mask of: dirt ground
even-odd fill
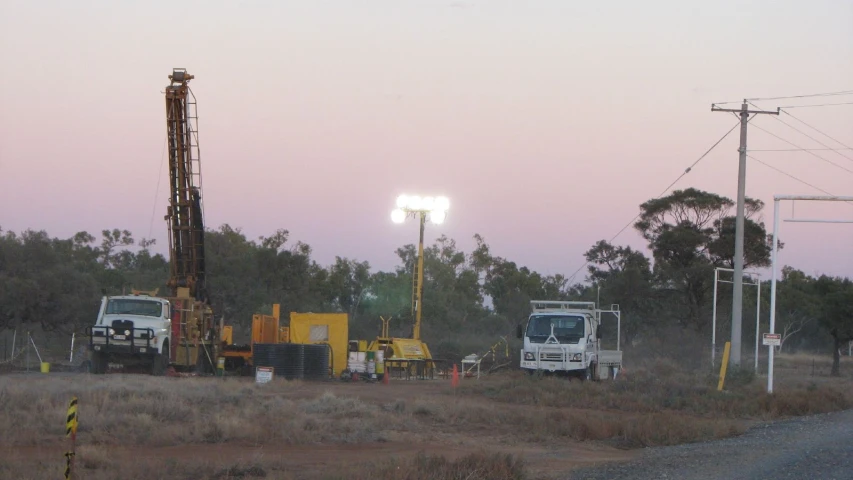
[[[523,460],[524,478],[535,480],[566,478],[574,469],[629,462],[642,455],[642,447],[672,445],[737,436],[754,423],[851,408],[853,396],[853,379],[828,377],[829,358],[787,356],[779,357],[776,394],[766,395],[763,378],[733,377],[727,380],[725,392],[717,392],[716,376],[682,368],[678,362],[662,359],[632,369],[615,381],[589,383],[557,378],[533,378],[515,370],[462,380],[454,389],[450,379],[418,380],[391,379],[390,383],[276,380],[259,386],[252,377],[154,377],[142,374],[95,375],[70,372],[0,372],[0,478],[43,479],[61,472],[68,444],[64,436],[65,409],[71,396],[79,396],[80,426],[77,448],[80,478],[101,479],[205,478],[216,479],[261,477],[304,480],[370,478],[376,480],[411,478],[397,468],[422,471],[422,453],[465,463],[467,470],[502,464],[492,454],[510,454]],[[499,478],[520,478],[505,474]]]
[[[404,460],[419,453],[438,454],[452,460],[471,453],[511,453],[524,459],[527,473],[534,478],[551,478],[575,468],[616,461],[627,461],[637,456],[635,451],[619,449],[596,442],[579,442],[563,439],[525,444],[500,428],[500,408],[487,398],[454,393],[449,380],[393,380],[389,383],[293,382],[274,381],[277,385],[253,387],[252,378],[186,378],[170,380],[201,387],[206,383],[221,382],[227,390],[254,387],[255,397],[274,396],[295,401],[314,399],[328,393],[343,398],[356,398],[367,404],[386,405],[392,402],[423,402],[434,403],[463,402],[464,408],[475,406],[493,408],[495,418],[483,423],[426,428],[425,432],[390,430],[381,442],[301,445],[261,442],[237,442],[184,444],[168,446],[117,444],[101,444],[97,446],[98,454],[120,464],[145,458],[154,465],[191,458],[195,462],[208,462],[222,465],[250,463],[262,459],[264,463],[273,463],[298,478],[332,472],[346,471],[350,466],[391,459]],[[41,461],[46,458],[61,458],[69,443],[62,439],[35,446],[17,446],[13,436],[3,435],[0,439],[0,463],[13,460],[19,464]],[[74,383],[79,379],[100,382],[124,382],[133,377],[140,381],[151,377],[132,375],[110,375],[99,377],[83,374],[54,375],[50,378],[37,374],[0,375],[0,381],[18,377],[16,381],[34,381],[38,383]],[[484,379],[461,379],[462,383],[491,381]],[[80,434],[78,449],[85,445],[85,435]],[[85,405],[81,405],[81,418],[85,420]],[[293,415],[294,412],[282,411],[279,415]]]
[[[147,460],[179,460],[189,458],[201,463],[234,464],[246,463],[262,457],[267,461],[272,461],[298,477],[302,474],[314,476],[325,472],[345,471],[347,466],[390,458],[401,459],[414,456],[419,452],[442,455],[452,460],[467,454],[485,451],[517,454],[524,459],[529,473],[536,478],[552,478],[578,467],[599,465],[606,462],[625,461],[635,458],[636,452],[620,450],[592,443],[566,443],[548,448],[541,446],[514,446],[497,444],[492,440],[472,436],[452,435],[444,442],[419,442],[415,440],[385,443],[369,443],[353,445],[282,445],[208,444],[161,447],[116,446],[102,446],[103,453],[121,463],[138,461],[141,457]],[[63,441],[56,444],[37,447],[12,447],[0,450],[0,462],[11,459],[40,461],[46,457],[61,459],[66,445]]]

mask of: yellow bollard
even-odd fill
[[[49,373],[50,368],[50,364],[47,362],[41,362],[41,373]]]
[[[225,357],[218,357],[217,360],[217,368],[216,375],[219,376],[224,376],[225,362]]]
[[[727,366],[729,359],[731,342],[726,342],[725,344],[720,374],[718,386],[718,391],[722,391],[726,374]]]

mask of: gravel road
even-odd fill
[[[756,426],[742,436],[716,441],[647,449],[636,459],[629,462],[575,470],[567,479],[574,480],[656,479],[679,480],[804,479],[825,479],[830,480],[853,479],[853,410],[803,417]]]

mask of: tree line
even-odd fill
[[[642,203],[634,228],[647,242],[649,254],[600,239],[585,252],[587,278],[573,283],[562,274],[544,275],[493,253],[483,236],[474,235],[475,247],[470,253],[461,251],[454,240],[442,235],[424,249],[424,297],[422,334],[437,357],[453,358],[482,350],[501,336],[510,334],[529,312],[529,300],[600,300],[601,305],[619,304],[622,312],[622,337],[625,348],[655,341],[665,331],[698,338],[710,337],[715,268],[733,268],[735,222],[733,200],[713,193],[690,188]],[[322,266],[312,259],[311,246],[292,239],[284,228],[267,237],[252,239],[227,223],[205,233],[208,288],[214,310],[246,340],[253,313],[270,313],[273,302],[281,304],[281,312],[344,312],[350,315],[351,338],[372,338],[379,333],[379,316],[392,316],[391,333],[397,336],[412,335],[412,274],[417,258],[417,245],[407,244],[397,249],[398,265],[391,271],[374,271],[368,262],[338,256],[332,265]],[[102,293],[119,294],[133,289],[166,291],[169,259],[152,251],[153,239],[136,240],[129,230],[102,230],[100,239],[84,231],[66,239],[51,238],[46,231],[0,232],[0,330],[29,324],[56,334],[79,333],[94,321]],[[850,279],[827,276],[813,277],[787,265],[777,286],[777,331],[783,334],[783,350],[832,350],[837,357],[833,372],[838,372],[838,351],[853,338],[853,284]],[[748,199],[745,224],[745,267],[769,267],[772,240],[759,216],[764,206],[760,200]],[[730,323],[731,289],[720,285],[718,295],[718,336]],[[748,305],[756,301],[755,289],[745,285],[744,326],[748,325]],[[769,305],[763,305],[762,331],[767,331]],[[769,284],[763,283],[762,304],[769,302]],[[744,328],[744,344],[756,333]]]

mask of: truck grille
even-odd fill
[[[563,354],[558,352],[556,353],[540,352],[540,360],[543,361],[562,361],[563,359]]]

